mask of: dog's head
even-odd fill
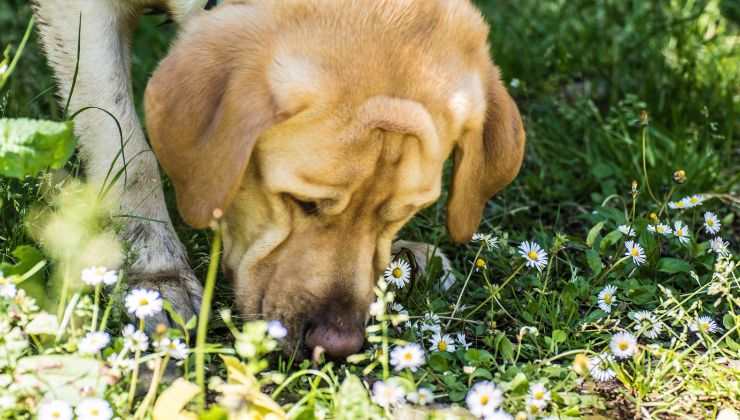
[[[518,109],[505,89],[489,56],[488,29],[477,10],[465,1],[404,0],[369,2],[326,0],[283,0],[225,5],[192,19],[151,79],[146,94],[147,125],[154,152],[175,186],[179,211],[188,224],[200,228],[208,226],[215,208],[225,211],[224,267],[233,274],[238,304],[244,314],[282,320],[289,330],[288,350],[304,336],[309,347],[322,345],[330,355],[344,356],[361,348],[367,309],[373,298],[373,285],[389,261],[391,241],[400,228],[419,210],[435,202],[440,195],[442,171],[447,157],[454,155],[453,177],[448,207],[448,232],[456,242],[468,241],[478,226],[486,201],[515,177],[522,160],[525,136]]]

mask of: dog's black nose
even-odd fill
[[[307,331],[305,339],[305,343],[310,349],[314,349],[319,346],[324,349],[328,357],[334,359],[343,359],[360,351],[364,342],[364,330],[360,327],[353,326],[339,327],[330,323],[323,323],[310,327]]]

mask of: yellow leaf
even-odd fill
[[[194,414],[183,410],[188,403],[200,392],[200,388],[196,385],[182,378],[178,378],[175,382],[162,393],[156,402],[153,411],[153,420],[188,420],[198,418]]]

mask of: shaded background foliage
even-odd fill
[[[639,139],[639,113],[644,110],[650,114],[648,164],[656,190],[668,186],[671,172],[683,167],[690,177],[683,187],[688,192],[738,193],[740,149],[736,140],[740,122],[740,61],[738,57],[740,2],[736,0],[671,0],[653,1],[631,0],[481,0],[476,2],[491,23],[491,51],[524,114],[528,135],[527,157],[522,172],[513,185],[492,201],[487,210],[483,229],[499,226],[520,230],[559,231],[581,235],[587,227],[588,207],[599,204],[612,194],[626,192],[632,179],[641,180],[641,145]],[[13,77],[0,96],[0,116],[21,116],[59,119],[61,111],[54,98],[53,79],[34,35]],[[29,241],[23,232],[22,219],[30,205],[41,199],[38,180],[31,178],[21,181],[0,180],[0,257],[5,258],[16,245]],[[174,25],[164,23],[163,16],[146,16],[135,38],[133,65],[134,88],[139,108],[146,80],[175,34]],[[424,211],[403,230],[402,237],[438,243],[460,261],[470,258],[449,243],[443,229],[445,196],[436,205]],[[2,0],[0,7],[0,46],[18,44],[31,12],[27,0]],[[202,266],[208,251],[204,234],[190,230],[178,221],[178,228],[197,266]],[[70,170],[78,171],[80,162],[72,161]]]

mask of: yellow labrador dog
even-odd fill
[[[520,115],[489,55],[488,28],[478,10],[467,0],[229,0],[209,11],[201,11],[201,2],[129,0],[40,0],[36,6],[48,55],[58,74],[62,94],[68,93],[74,66],[78,16],[82,16],[80,75],[72,106],[96,105],[113,110],[124,124],[125,154],[129,156],[128,183],[123,192],[125,210],[164,222],[151,224],[137,217],[126,230],[138,256],[132,268],[133,279],[159,289],[185,312],[188,301],[196,300],[199,292],[165,211],[156,163],[148,149],[132,106],[129,66],[128,41],[138,13],[145,6],[169,7],[182,26],[179,37],[152,77],[146,91],[146,124],[152,149],[175,188],[179,213],[194,228],[208,227],[215,209],[224,211],[224,268],[233,280],[240,311],[282,321],[288,329],[287,350],[302,341],[309,347],[322,346],[330,356],[343,357],[360,349],[373,286],[389,261],[395,233],[419,210],[434,203],[440,195],[443,165],[450,155],[455,160],[446,222],[452,240],[467,241],[477,228],[487,200],[514,179],[522,163],[525,135]],[[91,115],[78,125],[89,173],[99,180],[121,147],[114,127],[101,115]]]

